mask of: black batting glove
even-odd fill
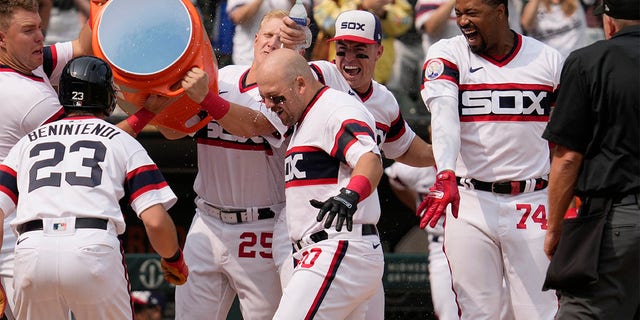
[[[335,226],[336,231],[341,231],[343,225],[346,220],[346,227],[348,231],[352,231],[353,221],[353,216],[356,211],[358,202],[360,197],[358,193],[342,187],[339,194],[330,198],[323,202],[314,199],[310,200],[310,204],[314,207],[320,209],[316,219],[320,223],[328,213],[324,226],[324,228],[330,228],[337,214],[336,228]]]

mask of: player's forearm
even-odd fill
[[[393,192],[400,201],[414,212],[416,211],[418,198],[417,194],[415,191],[408,189],[400,189],[396,187],[395,188],[392,183],[392,188],[391,188]]]
[[[404,154],[393,160],[415,167],[429,167],[435,165],[435,158],[434,158],[432,145],[428,144],[418,136],[415,136],[410,146]]]
[[[73,57],[76,57],[86,55],[93,55],[92,44],[92,32],[89,23],[85,23],[82,28],[78,36],[78,38],[72,41]]]
[[[247,138],[264,135],[269,135],[276,131],[276,129],[266,117],[259,111],[234,103],[230,103],[230,107],[226,115],[216,121],[226,130],[234,135]]]
[[[176,130],[161,126],[156,126],[157,129],[166,139],[171,140],[175,140],[183,138],[187,136],[188,135],[184,133]]]
[[[138,133],[140,133],[145,126],[155,117],[154,113],[144,108],[140,108],[137,112],[115,125],[133,137],[137,137]]]
[[[354,168],[352,172],[351,177],[361,176],[365,177],[368,181],[370,185],[370,190],[367,190],[369,194],[376,189],[382,176],[383,171],[382,162],[380,156],[372,152],[368,152],[360,157]],[[362,196],[361,195],[360,202],[366,197]]]
[[[148,208],[141,213],[140,216],[144,224],[150,242],[155,251],[162,257],[171,257],[178,251],[179,247],[176,229],[174,224],[170,216],[160,204],[157,204]]]
[[[574,189],[582,162],[583,157],[580,153],[573,151],[561,146],[557,146],[551,164],[551,168],[549,180],[549,204],[548,227],[548,231],[560,231],[562,227],[562,222],[566,212],[574,197]]]
[[[450,170],[455,172],[456,166],[456,161],[460,151],[460,123],[458,113],[457,100],[450,97],[438,97],[428,100],[429,108],[432,114],[431,122],[432,130],[432,146],[438,172],[445,170]]]

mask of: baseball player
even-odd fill
[[[549,169],[549,146],[540,136],[546,125],[559,81],[562,59],[557,51],[531,38],[523,36],[509,29],[507,4],[506,0],[496,2],[484,0],[457,0],[455,7],[457,22],[463,35],[439,41],[430,48],[423,68],[424,82],[421,92],[423,100],[432,114],[433,147],[438,169],[435,184],[418,209],[422,226],[435,226],[448,204],[452,203],[451,212],[446,214],[444,246],[451,270],[453,285],[462,319],[499,319],[503,278],[507,285],[515,319],[553,319],[557,309],[557,300],[554,292],[541,292],[548,262],[542,250],[546,226],[547,196],[546,186]]]
[[[41,22],[38,12],[38,0],[0,0],[0,97],[2,104],[0,111],[0,160],[4,160],[10,149],[19,139],[42,124],[59,119],[64,112],[58,100],[57,94],[52,85],[57,85],[62,68],[71,58],[86,54],[91,54],[91,32],[88,26],[85,26],[76,40],[43,47],[44,36],[39,30]],[[9,320],[13,319],[12,312],[13,298],[13,255],[16,238],[9,225],[10,219],[5,219],[3,245],[0,255],[0,275],[1,285],[6,291],[8,306],[4,313]],[[138,112],[117,125],[132,136],[140,131],[167,102],[165,104],[147,105]],[[97,3],[103,3],[107,0],[91,0]]]
[[[254,40],[254,63],[249,66],[230,65],[218,70],[218,92],[208,93],[208,78],[202,69],[195,68],[189,71],[183,84],[187,93],[194,101],[198,101],[214,119],[196,134],[198,155],[198,173],[194,184],[196,211],[185,242],[185,259],[191,267],[191,279],[187,284],[176,289],[176,319],[225,319],[236,294],[239,299],[243,319],[272,319],[281,296],[280,282],[272,256],[274,219],[284,207],[284,150],[278,150],[287,129],[273,112],[267,110],[261,101],[255,79],[256,67],[273,51],[280,48],[279,29],[286,11],[272,11],[263,18],[260,29]],[[256,134],[251,129],[240,133],[223,128],[221,124],[238,127],[244,121],[271,128],[268,133]],[[227,120],[235,115],[230,110],[230,103],[248,106],[238,124]],[[166,137],[175,138],[180,136],[164,131]],[[263,116],[255,117],[249,112],[258,112]]]
[[[431,146],[418,137],[404,120],[397,102],[392,93],[384,86],[373,80],[374,69],[382,54],[384,48],[381,43],[382,36],[380,22],[376,16],[368,11],[358,10],[351,10],[340,13],[335,22],[335,37],[329,40],[336,42],[336,56],[335,63],[324,61],[312,61],[310,65],[317,79],[322,83],[345,92],[352,92],[364,104],[375,120],[376,141],[383,154],[386,158],[417,166],[432,166],[435,162],[432,155]],[[382,286],[377,295],[371,302],[367,311],[367,319],[382,319],[384,315],[384,291]],[[281,269],[281,279],[286,282],[287,272]],[[293,265],[285,260],[283,268]],[[346,90],[342,84],[346,79],[348,86]],[[350,25],[358,25],[360,28],[349,28]],[[278,222],[287,216],[283,214]]]
[[[67,114],[66,118],[42,126],[24,136],[10,151],[0,168],[0,220],[15,209],[16,217],[11,223],[12,230],[18,235],[15,250],[14,288],[17,319],[64,319],[72,312],[78,319],[132,319],[133,314],[128,279],[118,238],[125,230],[125,222],[118,201],[126,194],[133,209],[144,224],[153,247],[162,257],[162,264],[166,279],[175,284],[183,284],[189,273],[179,247],[175,227],[166,210],[176,202],[176,198],[159,171],[142,146],[132,137],[104,120],[115,109],[116,97],[111,69],[107,63],[95,57],[83,56],[71,60],[62,71],[59,88],[61,104]]]
[[[375,225],[380,215],[379,202],[375,188],[382,174],[382,166],[373,130],[376,122],[363,105],[349,95],[322,85],[315,78],[303,57],[288,48],[272,52],[259,67],[257,75],[259,90],[267,106],[277,114],[284,124],[294,128],[285,161],[286,210],[289,235],[296,249],[294,256],[299,261],[285,289],[274,319],[363,319],[368,301],[380,287],[383,268],[383,255]]]

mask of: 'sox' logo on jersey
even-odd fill
[[[476,91],[462,91],[460,99],[460,116],[467,116],[494,115],[520,115],[549,116],[551,102],[548,96],[550,92],[538,90],[478,90]]]
[[[242,143],[255,144],[262,144],[266,141],[261,137],[255,137],[247,138],[236,136],[224,130],[219,124],[214,122],[210,122],[206,127],[207,131],[207,138],[219,139],[227,141]]]
[[[306,178],[306,173],[298,169],[296,165],[299,161],[303,160],[303,154],[294,154],[285,158],[285,181],[290,181],[296,179],[302,179]]]
[[[310,185],[314,185],[336,183],[340,164],[340,162],[322,150],[315,147],[308,147],[295,147],[287,151],[287,155],[285,159],[285,176],[286,188],[290,187]]]
[[[387,132],[383,129],[378,127],[377,126],[375,131],[376,133],[376,144],[379,146],[381,146],[385,141],[386,136]]]

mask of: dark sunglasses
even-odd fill
[[[264,103],[268,100],[272,101],[273,103],[277,105],[282,104],[286,102],[286,98],[284,96],[280,95],[278,96],[270,97],[266,97],[262,99],[263,104]]]

